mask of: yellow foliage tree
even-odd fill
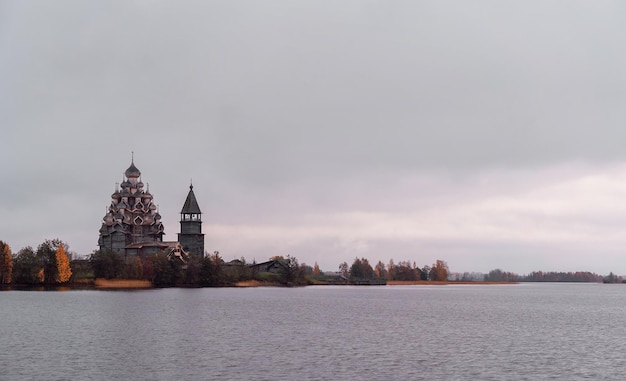
[[[69,281],[71,277],[72,273],[70,266],[69,258],[66,253],[63,245],[59,245],[56,251],[55,255],[55,259],[57,271],[57,276],[56,283],[65,283]]]

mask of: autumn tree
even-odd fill
[[[70,266],[70,262],[64,246],[65,245],[60,245],[57,249],[55,253],[55,276],[54,283],[65,283],[69,281],[71,277],[72,273]]]
[[[141,258],[137,256],[133,256],[127,260],[124,267],[125,269],[123,273],[123,277],[127,279],[143,279],[144,277],[143,264]]]
[[[420,280],[419,274],[419,270],[415,268],[417,267],[411,265],[411,262],[407,261],[401,261],[396,265],[395,272],[395,280],[410,281]]]
[[[321,275],[321,272],[317,262],[315,262],[314,265],[312,273],[312,275],[317,276]]]
[[[448,266],[445,262],[441,260],[437,260],[430,270],[430,276],[431,280],[438,281],[446,281],[449,271]]]
[[[38,260],[40,260],[43,268],[43,281],[48,284],[63,283],[68,281],[71,276],[71,270],[69,264],[69,260],[66,253],[68,249],[68,245],[59,239],[53,239],[51,240],[47,240],[38,246],[36,254]]]
[[[0,284],[8,284],[12,282],[13,260],[11,250],[8,244],[0,240]]]
[[[386,278],[387,276],[387,272],[385,268],[385,265],[379,260],[374,269],[374,271],[377,279],[378,278]]]

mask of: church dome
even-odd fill
[[[128,178],[136,178],[140,177],[141,173],[138,168],[134,165],[134,162],[131,162],[131,164],[127,170],[125,172],[125,176]]]
[[[103,219],[106,225],[113,225],[111,224],[115,221],[114,220],[112,213],[107,213]]]

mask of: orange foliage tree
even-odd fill
[[[321,274],[321,272],[317,262],[315,262],[313,269],[313,270],[312,274],[316,276],[322,275]]]
[[[9,245],[0,240],[0,284],[7,284],[11,283],[12,279],[12,271],[13,267],[12,254]]]
[[[65,283],[69,281],[71,277],[72,273],[70,266],[70,262],[63,245],[59,245],[55,253],[56,277],[56,283]]]

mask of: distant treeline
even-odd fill
[[[393,258],[386,264],[379,260],[373,267],[367,258],[355,258],[350,266],[346,261],[340,264],[337,272],[321,272],[317,263],[312,267],[291,256],[275,256],[262,263],[248,262],[243,258],[225,262],[218,252],[201,256],[179,257],[167,251],[148,256],[127,256],[112,251],[96,250],[86,259],[73,259],[73,254],[66,243],[58,239],[44,241],[35,249],[29,246],[13,254],[8,244],[0,240],[0,285],[33,285],[93,284],[97,278],[113,280],[123,279],[148,281],[156,287],[185,286],[197,287],[216,286],[230,286],[252,281],[258,284],[282,285],[331,284],[384,284],[388,281],[447,281],[450,273],[447,263],[439,259],[431,266],[418,267],[416,262],[402,261],[395,263]],[[495,268],[480,280],[473,272],[451,277],[463,281],[511,282],[591,282],[622,283],[623,279],[612,273],[605,277],[591,272],[548,272],[536,271],[523,276]]]
[[[349,282],[355,282],[361,279],[379,279],[405,281],[417,281],[421,280],[446,281],[449,273],[449,269],[447,263],[442,260],[438,260],[431,266],[426,265],[421,268],[417,266],[416,262],[402,261],[396,264],[392,258],[386,266],[382,261],[378,261],[374,267],[371,266],[368,259],[364,258],[356,258],[350,267],[346,261],[339,265],[340,274]]]
[[[548,272],[536,271],[526,275],[519,275],[515,273],[503,271],[499,269],[495,269],[490,271],[485,277],[485,281],[498,282],[593,282],[598,283],[602,282],[609,283],[622,283],[622,278],[610,273],[608,276],[604,277],[595,273],[578,271],[580,272]]]

